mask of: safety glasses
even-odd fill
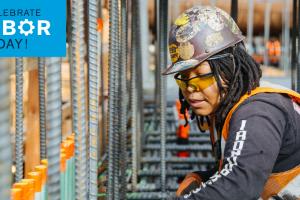
[[[193,90],[191,91],[202,91],[210,86],[216,82],[212,72],[210,72],[210,73],[198,75],[189,79],[186,79],[182,78],[180,73],[177,73],[174,77],[175,80],[181,90],[187,90],[188,86],[189,87]],[[232,57],[234,56],[230,53],[226,53],[224,54],[213,56],[207,59],[207,60],[211,60],[223,58],[228,56]]]
[[[213,73],[209,73],[200,75],[198,75],[189,79],[182,79],[180,73],[177,73],[174,77],[175,80],[181,90],[187,90],[188,87],[192,88],[193,91],[201,91],[207,88],[212,85],[215,81],[215,79],[213,75]]]

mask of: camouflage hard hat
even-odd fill
[[[172,63],[162,74],[166,75],[178,72],[195,67],[213,55],[244,40],[244,37],[233,19],[224,11],[218,8],[209,6],[196,6],[187,10],[176,19],[173,26],[171,28],[169,36],[169,51]]]

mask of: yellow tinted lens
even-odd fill
[[[212,85],[215,81],[215,78],[212,76],[208,76],[210,77],[201,77],[203,78],[198,77],[190,80],[189,82],[189,86],[191,86],[197,90],[203,90],[207,88]]]
[[[179,88],[185,90],[186,88],[186,83],[180,80],[176,79],[175,78],[177,85],[178,83]]]

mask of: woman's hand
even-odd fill
[[[186,176],[179,186],[176,192],[176,197],[181,196],[189,193],[193,190],[199,187],[202,181],[201,177],[198,174],[194,173],[190,173],[186,175]]]

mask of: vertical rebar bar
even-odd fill
[[[46,120],[45,93],[45,59],[43,58],[38,58],[38,70],[39,90],[39,106],[40,122],[39,120],[40,126],[40,160],[45,159],[47,158],[46,143]]]
[[[266,5],[264,21],[264,65],[267,66],[268,66],[269,62],[269,58],[267,44],[270,38],[270,23],[271,11],[272,3],[269,1],[267,1]]]
[[[166,199],[164,197],[166,194],[166,79],[162,76],[160,76],[160,83],[161,81],[159,94],[160,104],[160,125],[161,141],[160,146],[161,144],[161,185],[162,199]],[[158,19],[160,19],[158,22],[158,41],[159,51],[158,49],[159,54],[158,55],[160,74],[164,71],[164,69],[167,65],[167,40],[168,34],[167,36],[168,30],[168,1],[166,0],[160,0],[158,4]]]
[[[16,134],[15,146],[16,170],[15,181],[18,182],[23,178],[23,156],[24,158],[23,151],[23,101],[23,58],[17,58],[16,61]]]
[[[136,79],[137,93],[137,114],[136,112],[137,118],[137,124],[136,122],[137,130],[137,139],[136,137],[137,143],[137,172],[140,168],[141,148],[141,138],[143,131],[143,127],[144,119],[143,114],[144,110],[143,109],[144,105],[143,101],[143,61],[147,61],[141,56],[145,55],[141,52],[146,51],[147,47],[145,47],[142,51],[142,42],[143,38],[142,33],[142,22],[141,18],[142,13],[141,12],[142,2],[145,2],[145,0],[136,0],[135,3],[136,14],[135,19],[135,36],[136,44],[135,48],[136,56],[136,71],[137,75],[135,81]],[[143,11],[146,12],[148,11]]]
[[[285,1],[285,5],[283,7],[283,41],[282,56],[282,60],[281,65],[282,63],[284,71],[287,75],[290,68],[290,62],[289,64],[290,57],[289,59],[290,51],[290,1]]]
[[[10,126],[10,83],[9,79],[10,71],[8,60],[1,59],[0,66],[0,72],[1,76],[0,83],[0,134],[1,141],[0,139],[0,161],[1,165],[0,170],[0,178],[1,182],[0,189],[1,199],[8,200],[10,199],[10,191],[12,175],[11,173],[12,157],[11,149]]]
[[[109,95],[108,102],[109,106],[108,119],[108,134],[109,138],[108,151],[108,157],[109,161],[108,166],[109,167],[108,174],[108,178],[107,199],[119,199],[114,195],[118,195],[119,188],[118,173],[119,166],[117,153],[119,153],[118,151],[120,135],[119,134],[119,126],[118,122],[119,118],[118,115],[119,115],[117,106],[119,101],[118,97],[119,75],[118,77],[119,59],[119,47],[120,49],[119,41],[120,37],[119,22],[119,0],[109,0],[109,23],[110,27],[109,32]]]
[[[127,30],[128,26],[127,21],[127,0],[122,0],[121,3],[121,49],[120,47],[121,53],[120,60],[122,64],[121,66],[120,79],[120,93],[123,100],[124,101],[120,101],[121,103],[120,123],[121,145],[120,150],[121,148],[120,156],[121,160],[120,161],[120,199],[125,200],[126,198],[126,189],[127,185],[126,180],[127,158],[127,101],[128,97],[127,88],[127,46],[128,48],[127,41],[128,43],[127,36]]]
[[[216,1],[218,0],[210,0],[210,5],[212,6],[216,6]]]
[[[101,141],[97,144],[99,144],[99,161],[101,157],[105,154],[106,144],[107,144],[106,135],[107,132],[106,127],[106,112],[107,108],[106,106],[107,104],[105,98],[106,93],[105,95],[104,85],[105,87],[104,80],[104,76],[106,76],[105,72],[104,74],[104,70],[103,53],[102,55],[103,49],[102,51],[103,45],[101,44],[102,32],[104,30],[98,30],[98,38],[100,42],[98,42],[98,53],[101,65],[102,66],[99,71],[100,83],[101,91],[100,89],[101,97],[100,101],[101,103],[101,123],[100,125],[101,129],[101,133],[100,138],[101,136]],[[98,0],[98,18],[102,20],[102,10],[101,12],[102,6],[102,0]],[[98,22],[101,23],[103,22]]]
[[[136,59],[137,55],[136,48],[138,44],[137,45],[137,40],[136,36],[137,32],[136,28],[137,24],[136,20],[137,16],[137,9],[136,5],[137,1],[136,0],[132,0],[132,13],[131,20],[132,20],[131,24],[132,28],[131,45],[131,98],[131,112],[132,116],[131,123],[131,131],[132,137],[131,135],[132,149],[132,190],[136,192],[137,186],[137,177],[138,171],[137,173],[138,168],[137,157],[137,119],[137,83],[136,79],[137,75],[137,61]]]
[[[232,0],[231,3],[231,14],[230,12],[231,16],[236,23],[238,19],[238,0]]]
[[[154,95],[155,107],[154,117],[154,122],[155,126],[158,120],[159,114],[159,93],[161,83],[160,80],[160,75],[161,77],[159,66],[159,59],[156,55],[155,62],[155,88]],[[154,29],[155,29],[155,48],[157,51],[155,52],[158,52],[159,47],[158,38],[159,38],[158,33],[158,24],[160,19],[159,18],[158,13],[159,1],[155,1],[155,21],[156,25]]]
[[[84,26],[84,0],[72,0],[72,19],[71,17],[72,25],[72,67],[72,97],[73,123],[73,127],[75,135],[75,185],[76,183],[75,189],[76,199],[81,200],[87,199],[87,166],[86,129],[85,88],[85,64],[84,60],[86,51],[85,49]]]
[[[297,89],[296,88],[295,82],[296,66],[297,62],[296,57],[297,51],[296,47],[297,31],[297,9],[297,0],[293,0],[293,20],[292,37],[292,47],[291,70],[291,85],[293,90]]]
[[[298,49],[298,53],[296,54],[297,66],[296,64],[297,69],[296,80],[296,91],[299,92],[300,92],[300,54],[299,56],[300,50],[300,0],[298,1],[297,12],[298,16],[297,31],[297,35],[298,41],[297,39],[298,45],[297,43]]]
[[[112,157],[114,158],[113,163],[114,163],[113,167],[114,179],[113,177],[114,183],[114,199],[119,200],[120,198],[120,150],[121,152],[120,146],[121,148],[120,139],[121,139],[120,126],[121,117],[119,112],[119,108],[121,108],[121,104],[120,99],[122,99],[121,92],[120,93],[121,76],[120,71],[121,73],[120,66],[123,65],[123,64],[120,59],[121,54],[120,49],[121,51],[121,19],[120,21],[121,13],[121,0],[117,0],[117,7],[115,15],[115,22],[117,23],[115,27],[116,28],[113,32],[118,35],[116,36],[112,36],[116,39],[112,45],[113,41],[111,41],[110,45],[115,46],[116,51],[111,55],[116,55],[113,57],[114,61],[110,62],[110,66],[114,65],[115,72],[114,75],[115,75],[114,79],[110,80],[110,84],[115,84],[114,89],[115,95],[115,99],[113,99],[115,107],[113,108],[114,112],[113,124],[114,128],[113,139],[114,137],[113,146],[114,150],[113,151],[114,156]],[[112,48],[110,52],[114,51]]]
[[[253,24],[254,8],[254,0],[248,0],[248,12],[247,29],[247,35],[248,51],[251,56],[254,52],[253,45]]]
[[[89,97],[89,200],[97,200],[98,187],[97,186],[97,173],[98,151],[98,128],[99,114],[98,116],[99,110],[99,73],[100,67],[99,65],[98,44],[97,19],[98,15],[97,0],[88,0],[88,25],[89,29],[88,46],[89,70],[89,87],[88,91]]]
[[[47,180],[48,188],[48,198],[52,200],[60,200],[60,153],[61,133],[62,129],[61,122],[62,117],[61,102],[61,58],[49,58],[46,60],[47,70],[47,122],[48,126],[47,141],[48,166],[48,176]]]

